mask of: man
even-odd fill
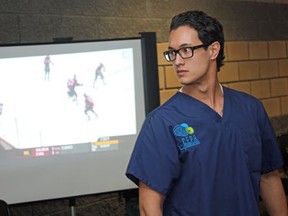
[[[50,77],[50,65],[52,62],[49,55],[47,55],[44,60],[44,70],[45,74],[44,79],[49,81]]]
[[[217,20],[200,11],[188,11],[173,17],[170,27],[169,42],[169,50],[164,53],[165,58],[172,63],[179,81],[183,86],[176,94],[165,103],[147,116],[138,138],[128,166],[126,176],[139,185],[139,196],[140,212],[142,216],[255,216],[259,215],[258,203],[261,196],[271,216],[287,216],[286,200],[282,184],[277,171],[282,165],[282,160],[276,138],[266,113],[260,101],[251,96],[225,87],[220,84],[217,77],[224,60],[224,38],[222,26]]]
[[[77,79],[76,76],[76,74],[74,74],[73,79],[68,79],[67,83],[67,87],[68,89],[67,93],[70,99],[71,98],[73,99],[71,100],[77,104],[78,102],[78,95],[76,91],[76,87],[78,86],[82,86],[84,84],[80,84]]]
[[[92,112],[95,116],[95,117],[99,117],[98,116],[94,110],[94,103],[92,98],[86,94],[84,94],[85,101],[84,99],[85,104],[85,108],[84,112],[88,119],[89,121],[91,118],[88,113],[88,112]]]
[[[95,72],[95,76],[93,84],[93,87],[95,87],[96,82],[98,78],[99,77],[102,81],[105,86],[105,84],[103,72],[105,71],[105,67],[104,67],[103,63],[100,63],[96,69]]]

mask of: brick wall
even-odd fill
[[[225,48],[225,64],[219,73],[219,79],[222,84],[231,88],[245,92],[256,97],[262,101],[266,110],[270,118],[278,116],[288,115],[288,41],[227,41]],[[163,56],[163,51],[167,49],[168,43],[157,43],[159,74],[160,93],[161,105],[176,92],[181,85],[177,80],[171,63],[166,62]]]

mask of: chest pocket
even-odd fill
[[[261,169],[261,159],[262,155],[261,140],[260,136],[257,136],[257,134],[254,134],[250,132],[248,132],[243,135],[243,141],[244,149],[246,157],[248,167],[251,172],[259,172]]]
[[[259,172],[261,169],[261,160],[262,154],[261,141],[261,137],[256,127],[253,128],[253,125],[247,125],[243,127],[238,124],[238,125],[233,124],[229,124],[228,129],[229,127],[230,133],[229,131],[232,140],[234,140],[231,144],[231,145],[235,145],[235,149],[237,149],[238,153],[239,154],[243,154],[249,172]]]

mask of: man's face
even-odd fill
[[[193,57],[186,59],[180,57],[179,53],[176,54],[176,59],[172,63],[179,81],[181,83],[184,85],[199,83],[209,78],[210,59],[210,55],[209,50],[205,50],[204,48],[199,48],[194,51]],[[176,29],[171,31],[169,35],[169,49],[178,50],[182,48],[189,47],[197,46],[203,44],[199,38],[197,31],[189,26],[181,26]]]

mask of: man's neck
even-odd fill
[[[221,85],[221,84],[217,81],[211,84],[205,84],[199,85],[197,84],[185,85],[179,90],[184,93],[204,103],[221,115],[223,114],[221,114],[223,110],[224,100],[223,93],[223,89]]]

